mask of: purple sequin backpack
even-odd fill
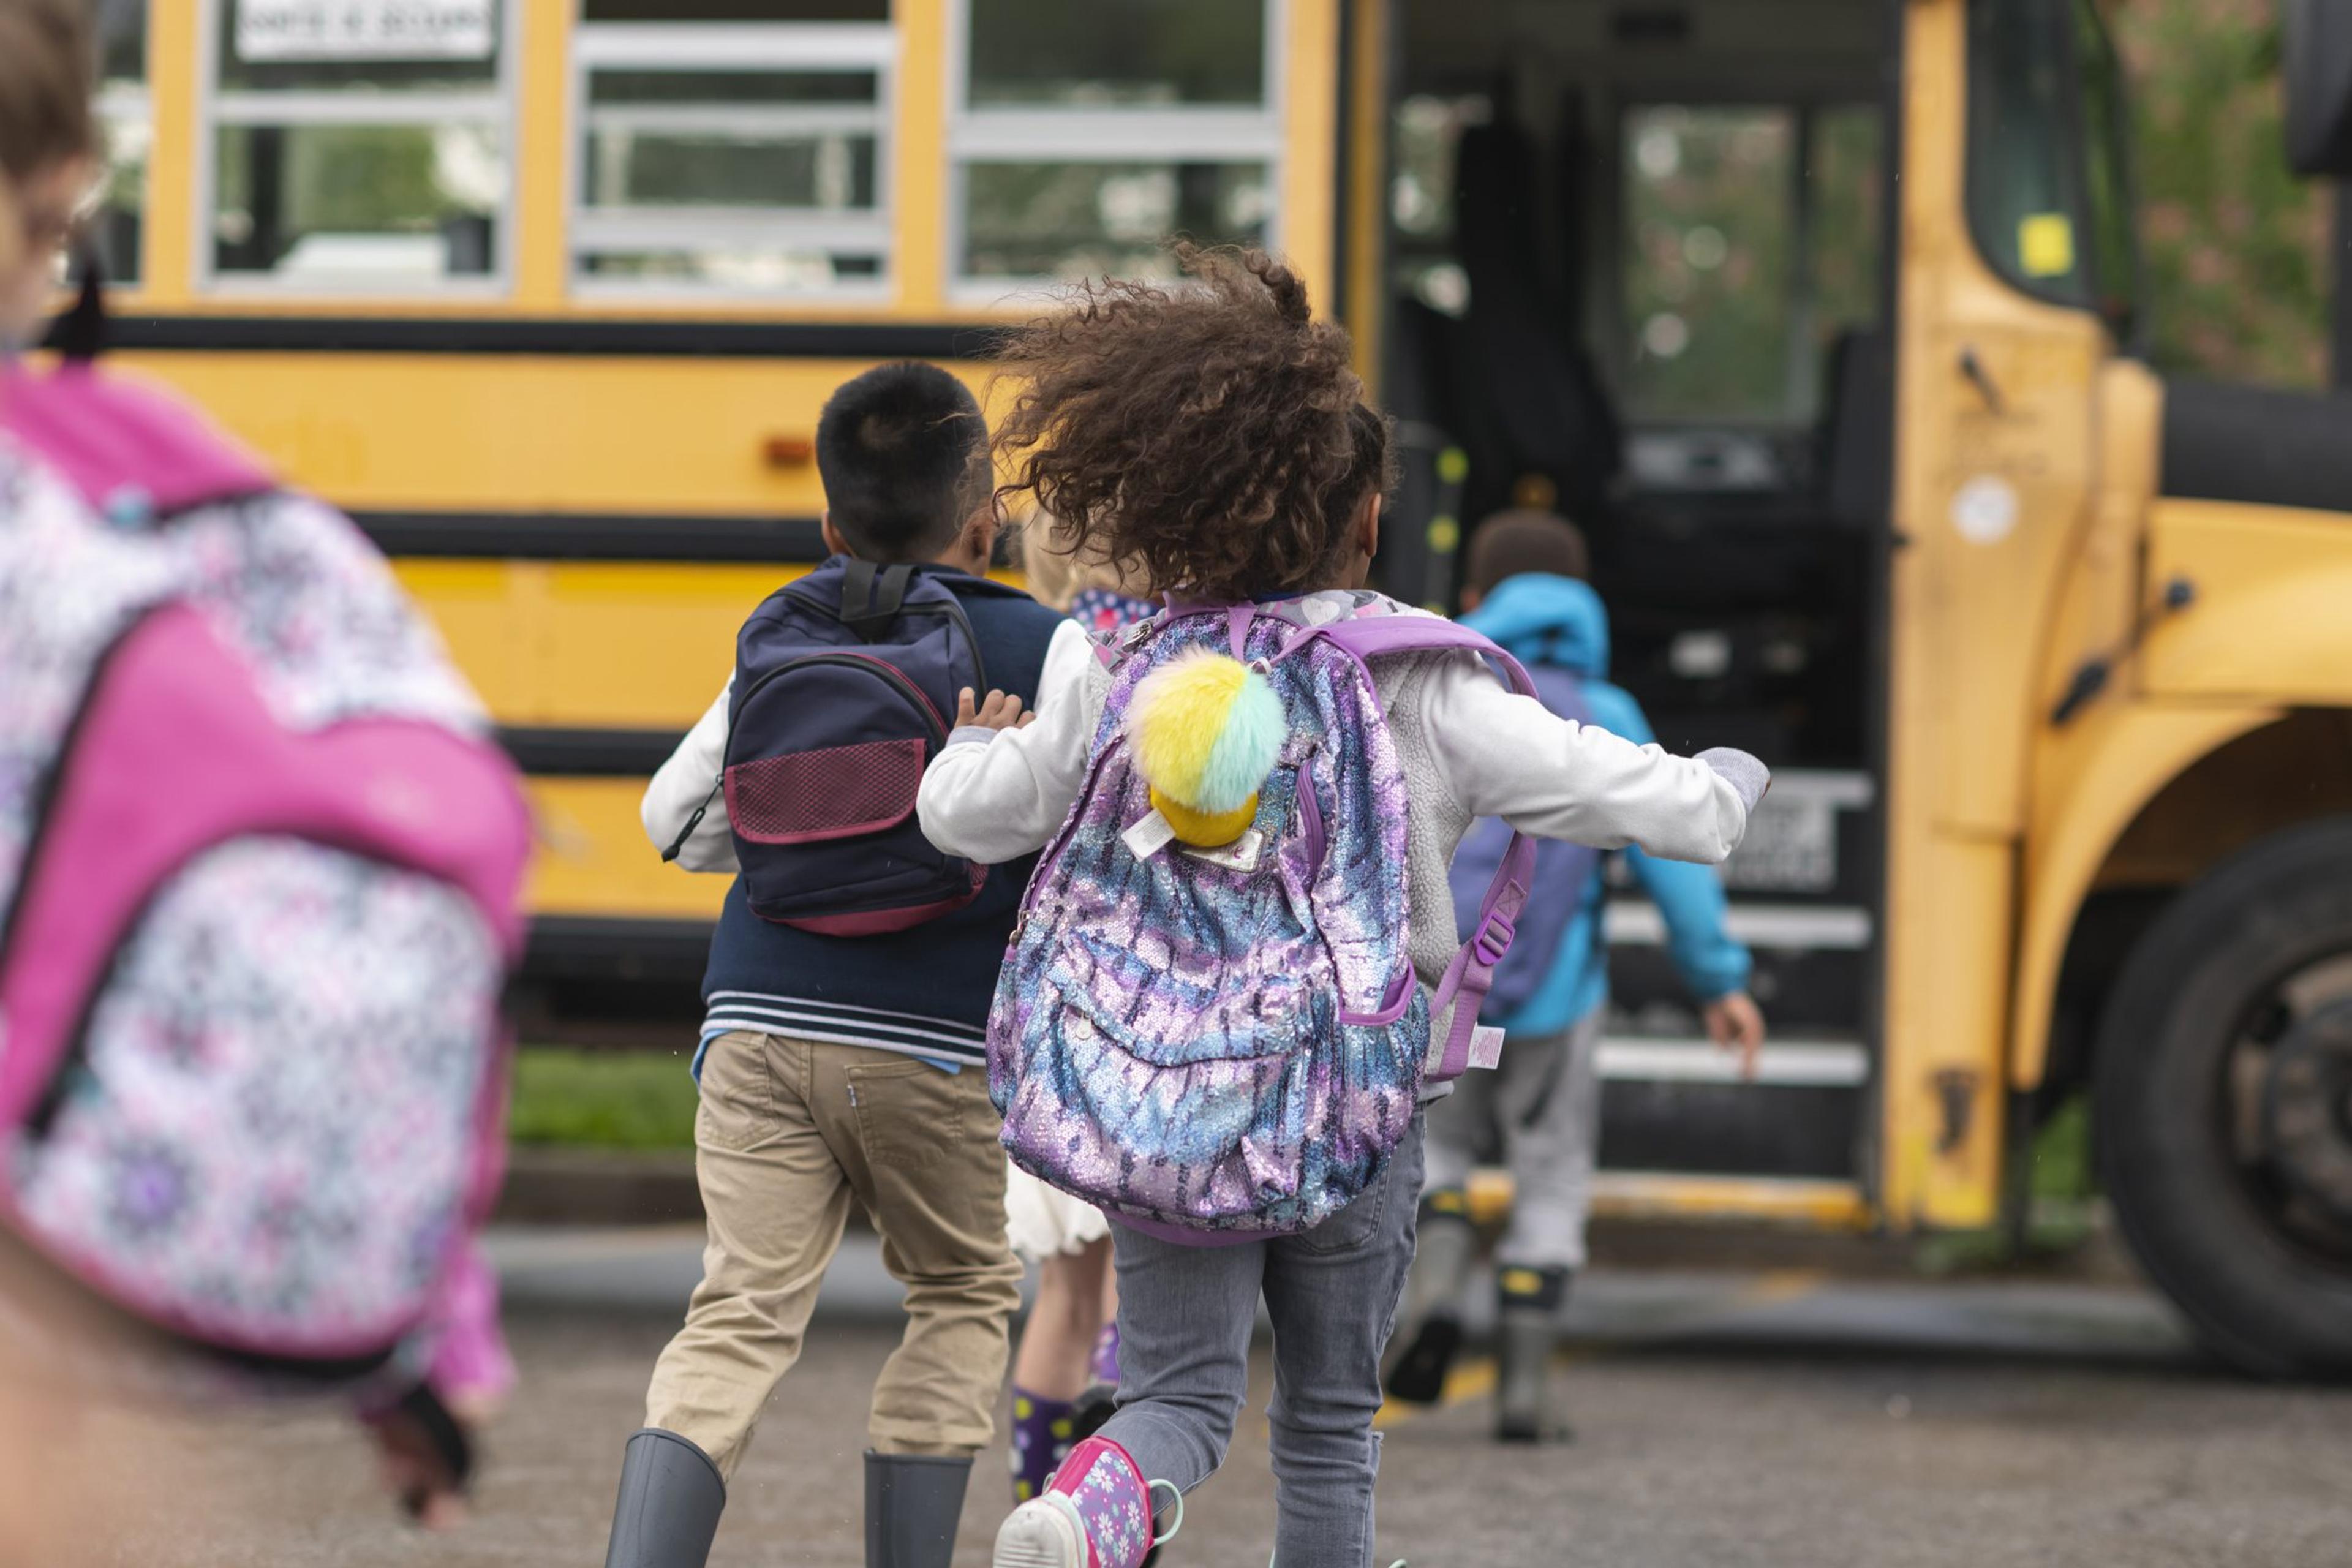
[[[989,1032],[991,1083],[1010,1158],[1024,1170],[1155,1235],[1205,1243],[1305,1231],[1335,1213],[1378,1180],[1421,1101],[1423,1086],[1493,1062],[1500,1037],[1475,1021],[1527,892],[1534,843],[1516,837],[1485,898],[1476,924],[1432,997],[1417,982],[1409,953],[1405,773],[1370,667],[1388,656],[1466,648],[1493,658],[1520,692],[1530,690],[1524,670],[1478,633],[1373,595],[1318,595],[1272,605],[1171,609],[1103,648],[1112,682],[1077,802],[1039,863],[1000,984]],[[1152,840],[1150,792],[1130,759],[1125,715],[1141,680],[1181,654],[1229,652],[1265,676],[1280,698],[1289,731],[1246,832],[1213,852]]]

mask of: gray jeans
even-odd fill
[[[1365,1568],[1370,1561],[1379,1441],[1370,1423],[1381,1402],[1379,1367],[1413,1252],[1416,1204],[1422,1175],[1423,1124],[1418,1117],[1378,1184],[1316,1229],[1293,1237],[1217,1247],[1176,1245],[1113,1224],[1118,1279],[1121,1383],[1117,1411],[1101,1433],[1129,1450],[1147,1479],[1165,1479],[1189,1493],[1221,1465],[1244,1402],[1256,1304],[1262,1294],[1274,1325],[1275,1390],[1268,1412],[1278,1512],[1275,1561],[1278,1568]]]
[[[1452,1094],[1428,1110],[1427,1191],[1463,1187],[1480,1159],[1499,1158],[1513,1176],[1514,1193],[1510,1223],[1495,1253],[1498,1268],[1583,1268],[1600,1128],[1600,1087],[1596,1055],[1605,1021],[1606,1007],[1597,1008],[1559,1035],[1507,1038],[1496,1070],[1465,1073]]]

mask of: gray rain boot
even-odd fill
[[[1478,1254],[1478,1241],[1465,1192],[1448,1187],[1432,1192],[1422,1203],[1418,1222],[1416,1250],[1408,1281],[1403,1321],[1411,1334],[1390,1364],[1385,1388],[1391,1397],[1412,1404],[1433,1405],[1442,1397],[1447,1375],[1463,1342],[1461,1302]]]
[[[604,1568],[704,1568],[725,1500],[725,1488],[717,1464],[692,1441],[662,1428],[646,1427],[633,1435],[626,1447]]]
[[[970,1458],[881,1454],[868,1449],[866,1455],[866,1568],[949,1568],[972,1463]]]
[[[1568,1291],[1570,1270],[1505,1268],[1499,1271],[1496,1345],[1499,1365],[1496,1436],[1499,1442],[1528,1444],[1568,1441],[1572,1435],[1552,1408],[1549,1366],[1556,1348],[1558,1318]]]

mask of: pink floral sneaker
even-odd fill
[[[1019,1505],[1000,1528],[992,1561],[995,1568],[1139,1568],[1153,1548],[1174,1537],[1181,1523],[1182,1498],[1171,1482],[1145,1480],[1131,1456],[1118,1443],[1095,1436],[1075,1447],[1039,1496]],[[1154,1535],[1152,1496],[1161,1487],[1175,1500],[1176,1521],[1164,1535]]]

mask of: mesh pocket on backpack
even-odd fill
[[[926,742],[919,738],[874,742],[789,753],[730,766],[725,771],[725,795],[733,831],[748,842],[774,845],[806,844],[876,833],[900,825],[913,814],[925,763]]]

